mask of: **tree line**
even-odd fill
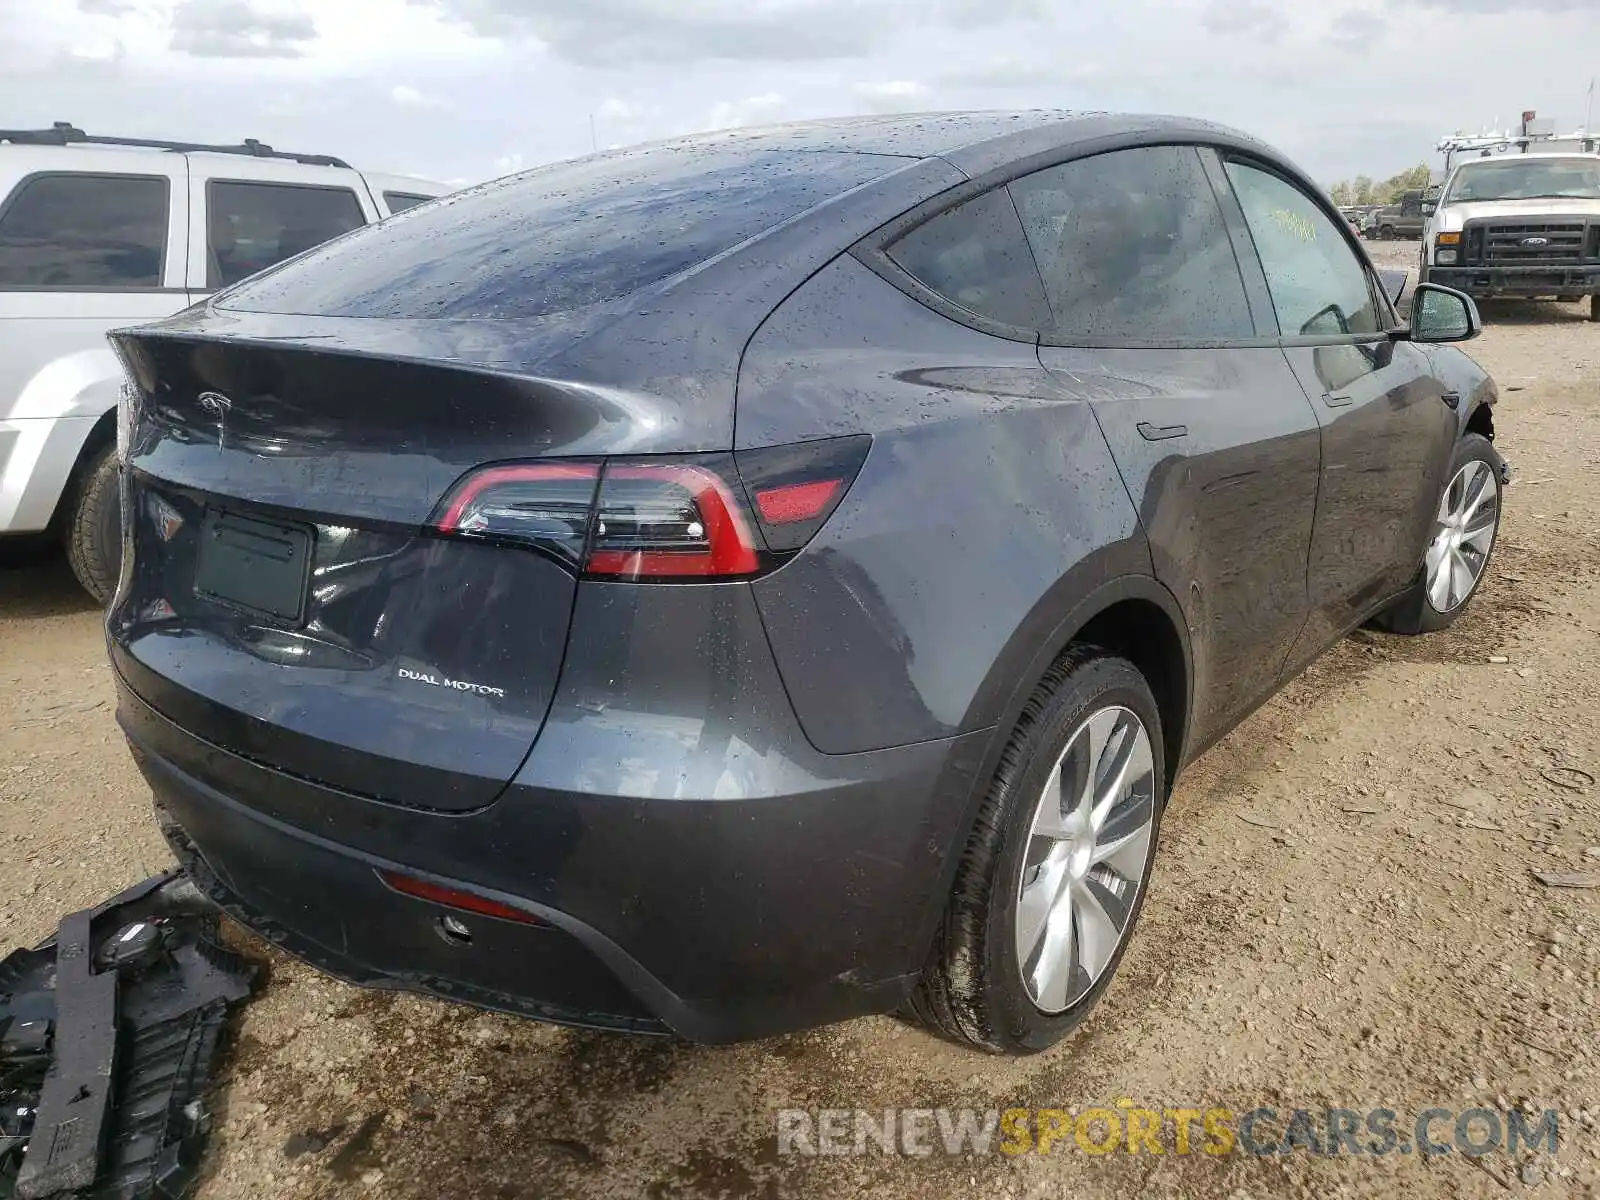
[[[1424,163],[1408,169],[1384,181],[1375,182],[1369,177],[1362,175],[1353,180],[1336,182],[1329,191],[1336,205],[1385,205],[1397,203],[1404,191],[1427,188],[1431,178],[1430,168]]]

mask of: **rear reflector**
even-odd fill
[[[828,507],[842,489],[845,481],[841,479],[825,479],[817,482],[794,484],[757,492],[755,496],[761,519],[769,525],[778,525],[813,520]]]
[[[740,477],[751,497],[761,532],[769,551],[782,554],[803,548],[828,520],[860,472],[872,440],[862,435],[826,439],[736,452],[735,457]]]
[[[384,883],[397,892],[458,910],[530,925],[546,925],[545,921],[531,913],[469,892],[432,883],[387,870],[380,870],[376,872]]]

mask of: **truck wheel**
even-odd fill
[[[1385,225],[1379,228],[1379,239],[1385,241],[1391,241],[1396,239],[1396,231],[1394,227],[1390,225]]]
[[[1590,314],[1589,319],[1594,322],[1600,322],[1600,294],[1595,294],[1590,297]]]
[[[70,566],[82,586],[103,606],[109,603],[116,586],[121,567],[121,523],[119,473],[114,446],[107,446],[92,457],[78,480],[64,530],[65,547]]]

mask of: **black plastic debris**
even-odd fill
[[[93,908],[63,918],[55,938],[35,949],[19,949],[0,961],[0,1200],[82,1197],[98,1200],[178,1200],[193,1186],[209,1118],[203,1100],[229,1007],[251,994],[255,968],[217,942],[217,913],[185,875],[170,873],[148,880]]]

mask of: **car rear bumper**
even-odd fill
[[[298,779],[210,744],[160,715],[119,677],[118,717],[153,792],[169,841],[223,907],[247,926],[320,969],[358,984],[415,991],[550,1021],[723,1042],[765,1036],[895,1008],[916,976],[941,912],[988,732],[855,755],[821,756],[789,731],[772,730],[753,767],[702,796],[630,795],[627,788],[592,789],[602,761],[669,779],[694,779],[695,765],[638,759],[649,721],[630,727],[626,713],[608,714],[610,746],[598,746],[592,728],[579,755],[557,717],[501,799],[470,814],[405,809]],[[389,870],[512,905],[539,918],[537,926],[463,912],[395,891],[378,875]],[[454,914],[471,932],[470,946],[445,936],[440,920]],[[690,752],[723,756],[728,747],[700,742]],[[762,703],[746,692],[743,702],[757,713]]]
[[[1539,266],[1517,267],[1433,266],[1428,269],[1428,282],[1458,290],[1475,297],[1504,297],[1508,298],[1559,295],[1590,295],[1600,293],[1600,264],[1582,266]]]

